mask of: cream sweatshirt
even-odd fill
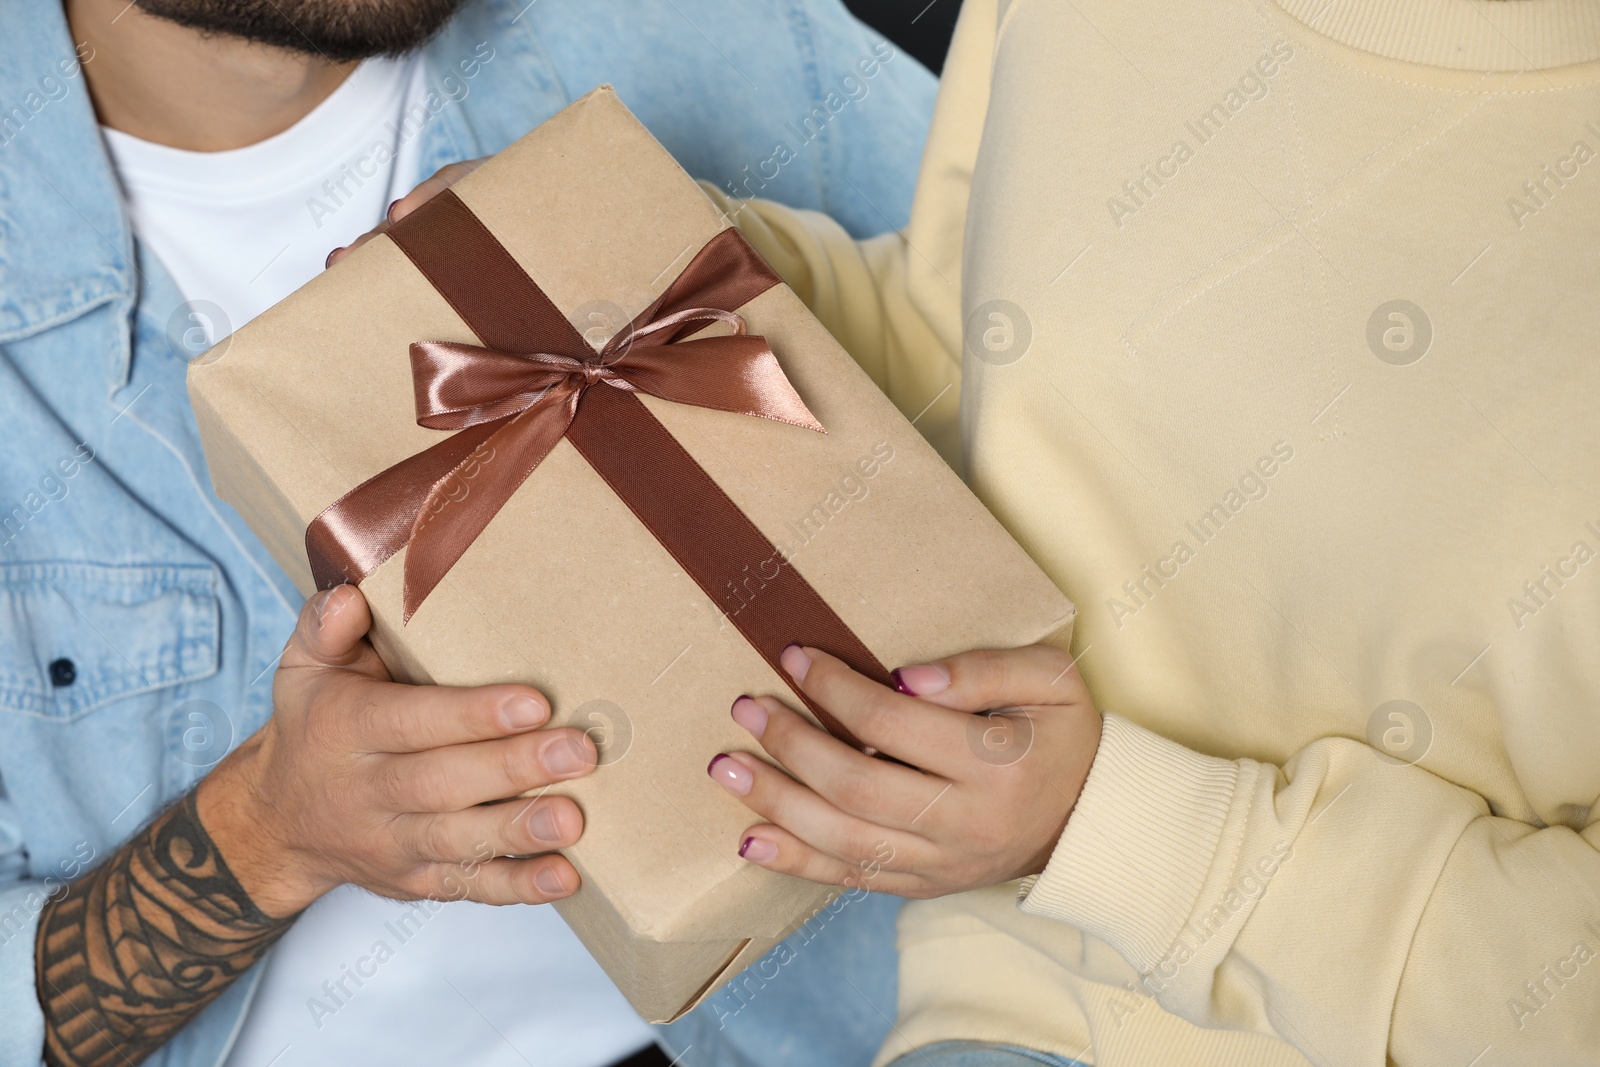
[[[1014,1042],[1107,1067],[1596,1064],[1600,1050],[1600,300],[1600,3],[1573,0],[965,0],[909,230],[858,246],[824,218],[752,201],[738,221],[909,415],[964,468],[977,493],[1081,608],[1074,651],[1108,721],[1092,773],[1047,871],[1034,881],[908,906],[902,920],[901,1018],[879,1061],[944,1038]]]

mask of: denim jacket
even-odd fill
[[[75,48],[59,3],[8,3],[0,39],[0,1046],[0,1067],[32,1067],[42,1059],[43,1019],[35,994],[34,943],[40,907],[67,882],[101,861],[269,718],[275,665],[302,600],[241,519],[213,493],[184,382],[195,320],[164,270],[133,237],[84,84],[92,51]],[[839,0],[482,0],[469,4],[426,50],[437,110],[424,129],[418,180],[446,163],[497,151],[592,87],[608,81],[691,173],[722,186],[828,212],[860,237],[904,225],[936,86],[931,75],[850,17]],[[166,1067],[213,1065],[224,1057],[253,992],[259,969],[236,983],[148,1062]]]

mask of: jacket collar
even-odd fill
[[[109,344],[108,387],[112,392],[128,383],[133,354],[127,316],[143,287],[131,229],[62,6],[49,1],[16,6],[0,39],[0,344],[31,336],[108,304],[120,304],[123,315],[119,338]],[[445,102],[424,135],[422,178],[445,163],[497,151],[569,101],[517,0],[478,0],[468,4],[427,48],[430,81],[436,85],[465,62],[474,70],[465,99]],[[86,47],[81,63],[92,66],[94,56]],[[151,261],[145,271],[161,269]]]
[[[75,46],[60,3],[14,5],[0,41],[0,343],[19,339],[69,320],[99,305],[131,298],[134,282],[132,237],[120,202],[120,193],[102,141]],[[127,345],[118,345],[110,369],[114,379],[126,377]],[[83,59],[92,64],[92,53],[85,49]]]
[[[430,87],[444,102],[428,128],[423,162],[424,176],[443,164],[498,152],[572,101],[535,31],[533,5],[524,0],[477,0],[466,5],[427,49]]]

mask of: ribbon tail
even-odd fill
[[[450,438],[452,442],[486,429],[473,448],[425,489],[403,541],[408,548],[404,566],[403,623],[407,621],[566,432],[576,411],[579,389],[556,394],[511,418],[468,428]]]
[[[307,528],[305,544],[315,584],[320,589],[362,581],[409,542],[413,525],[434,485],[459,465],[498,428],[490,423],[466,429],[384,470],[346,493],[315,517]]]

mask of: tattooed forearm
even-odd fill
[[[68,893],[47,905],[41,916],[36,947],[37,986],[46,1021],[46,1062],[52,1067],[124,1067],[148,1057],[264,954],[293,921],[266,916],[245,893],[200,821],[193,791],[128,842],[102,866],[73,883]]]

